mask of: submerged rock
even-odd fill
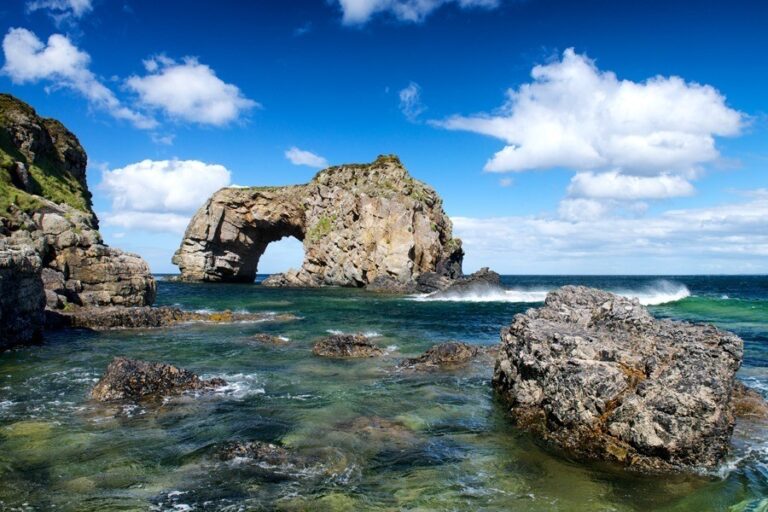
[[[384,354],[384,351],[372,343],[367,337],[360,334],[334,334],[321,339],[313,346],[313,353],[318,356],[337,358],[366,358],[379,356]]]
[[[0,239],[0,350],[19,344],[34,342],[40,338],[44,324],[43,309],[46,301],[41,274],[41,260],[34,250],[29,247],[12,247],[7,245]]]
[[[258,441],[248,441],[244,442],[234,442],[227,445],[219,454],[222,460],[247,459],[257,463],[263,463],[272,466],[282,466],[288,464],[292,458],[290,453],[286,448],[270,443]]]
[[[263,333],[258,333],[254,335],[253,334],[252,339],[256,341],[264,344],[279,345],[286,345],[289,341],[288,337],[274,335]]]
[[[715,467],[728,451],[734,423],[735,374],[742,361],[743,343],[737,336],[710,326],[654,319],[639,302],[594,289],[566,286],[548,294],[544,307],[517,315],[510,326],[502,330],[500,351],[495,367],[493,385],[510,406],[512,418],[519,425],[581,457],[615,461],[639,470],[661,471]]]
[[[386,280],[388,289],[408,289],[423,272],[436,272],[454,278],[460,276],[463,253],[460,240],[453,238],[451,221],[443,210],[441,199],[431,187],[413,178],[395,156],[381,156],[369,164],[352,164],[330,167],[321,171],[306,185],[280,187],[225,188],[215,193],[192,218],[180,247],[173,258],[185,280],[253,282],[259,261],[269,243],[290,235],[303,241],[305,255],[302,268],[268,278],[261,285],[311,287],[328,285],[358,287]]]
[[[116,357],[110,364],[102,377],[91,392],[91,398],[100,401],[129,400],[136,400],[144,398],[155,398],[180,394],[186,391],[212,389],[226,385],[225,380],[218,378],[207,380],[202,380],[193,372],[170,365],[130,359],[123,357]]]
[[[737,418],[741,418],[757,420],[768,420],[768,404],[759,392],[746,386],[741,382],[736,382],[734,389],[734,413]]]
[[[476,357],[479,353],[478,347],[459,342],[448,342],[433,346],[419,357],[407,359],[401,362],[398,366],[400,368],[422,370],[461,365],[469,362]]]

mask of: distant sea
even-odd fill
[[[509,425],[503,405],[494,398],[490,384],[492,367],[480,363],[454,371],[412,374],[393,369],[401,358],[418,355],[434,343],[455,340],[481,345],[497,344],[500,330],[515,314],[540,304],[548,291],[565,284],[583,284],[637,298],[659,317],[713,323],[744,338],[746,355],[738,377],[765,395],[768,391],[768,276],[503,276],[504,290],[490,294],[465,296],[445,301],[423,296],[386,296],[353,289],[272,289],[253,284],[224,285],[177,283],[159,278],[158,305],[173,305],[192,310],[294,313],[300,319],[219,325],[191,324],[161,330],[104,332],[70,331],[51,334],[45,344],[0,354],[0,510],[376,510],[749,511],[768,510],[768,433],[764,425],[740,423],[734,437],[734,451],[716,472],[660,477],[637,475],[608,466],[576,462]],[[99,405],[86,400],[89,389],[115,355],[167,362],[191,369],[206,377],[221,376],[231,384],[217,393],[168,400],[161,404]],[[275,442],[315,462],[305,467],[274,467],[220,459],[217,454],[223,445],[236,439]],[[342,361],[317,358],[310,353],[314,340],[331,332],[363,332],[387,352],[381,359]],[[281,346],[267,345],[252,339],[256,333],[276,334],[290,340]]]

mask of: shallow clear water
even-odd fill
[[[491,367],[487,362],[448,372],[410,374],[392,370],[400,358],[416,355],[435,343],[454,339],[485,346],[497,343],[500,327],[542,298],[546,290],[568,283],[585,284],[641,297],[658,316],[712,322],[738,333],[746,341],[746,358],[739,377],[764,392],[768,391],[768,277],[515,277],[504,277],[507,292],[490,297],[466,297],[453,301],[432,301],[419,297],[388,297],[347,289],[301,290],[266,289],[256,285],[209,285],[160,282],[158,303],[192,309],[289,312],[301,317],[297,321],[180,326],[162,330],[97,333],[75,330],[51,334],[45,344],[0,354],[0,510],[560,510],[575,511],[718,510],[751,511],[768,510],[768,434],[761,425],[740,424],[732,456],[716,475],[661,477],[636,476],[610,467],[572,462],[508,425],[503,405],[495,401],[490,387]],[[89,402],[86,394],[115,355],[168,362],[229,381],[231,386],[213,394],[180,397],[161,404],[106,405]],[[298,471],[219,461],[215,453],[224,443],[234,440],[276,441],[315,461]],[[337,361],[312,356],[312,341],[331,330],[369,333],[388,354],[373,360]],[[250,337],[264,332],[286,336],[291,342],[281,346],[262,345]]]

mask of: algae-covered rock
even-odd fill
[[[95,386],[91,392],[91,398],[100,401],[129,400],[136,400],[148,397],[160,397],[179,394],[186,391],[212,389],[226,385],[224,379],[203,380],[190,371],[166,364],[134,360],[123,357],[116,357],[107,368],[106,372]]]
[[[366,358],[379,356],[384,354],[383,350],[372,343],[366,336],[359,334],[334,334],[318,340],[313,347],[313,353],[318,356],[334,358]]]

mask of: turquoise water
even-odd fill
[[[462,369],[432,373],[403,373],[393,369],[401,358],[417,355],[433,344],[454,339],[480,345],[497,344],[499,329],[517,313],[538,304],[548,290],[564,284],[585,284],[640,297],[659,316],[715,323],[744,337],[747,348],[740,378],[765,394],[768,390],[768,277],[506,277],[504,293],[455,301],[433,301],[420,297],[392,297],[345,289],[301,290],[266,289],[257,285],[218,285],[159,282],[158,303],[190,309],[264,311],[297,314],[300,320],[222,325],[189,324],[161,330],[109,332],[66,331],[50,334],[45,344],[0,354],[0,510],[494,510],[635,511],[768,510],[768,433],[762,424],[741,423],[736,431],[733,453],[718,472],[696,476],[652,477],[630,474],[612,467],[574,462],[511,427],[490,389],[491,365],[481,361]],[[174,398],[162,404],[107,405],[90,402],[86,394],[115,355],[167,362],[194,370],[205,377],[223,376],[231,385],[216,393]],[[277,442],[314,461],[306,467],[262,467],[244,462],[224,462],[216,455],[223,445],[236,439]],[[312,342],[330,331],[366,332],[388,355],[372,360],[340,361],[313,357]],[[265,332],[290,338],[287,344],[276,346],[257,343],[251,336]]]

